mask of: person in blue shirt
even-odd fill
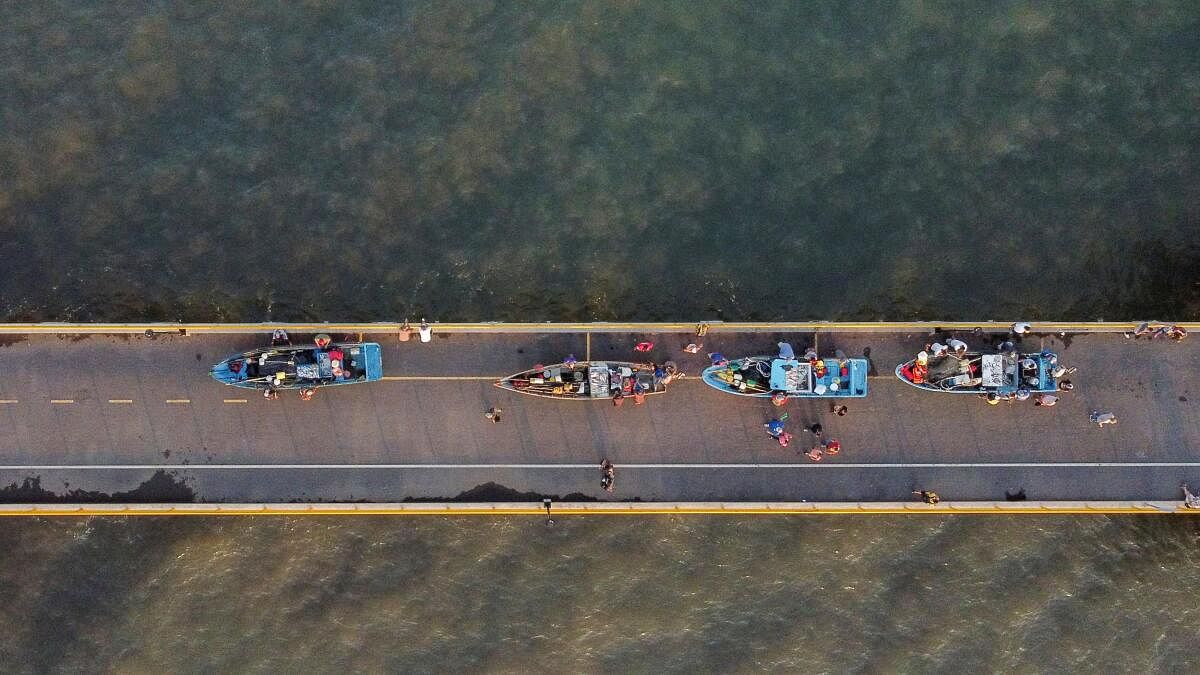
[[[767,430],[768,434],[774,438],[778,439],[784,433],[784,423],[778,419],[773,419],[764,425]]]

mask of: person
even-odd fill
[[[322,350],[327,348],[331,344],[332,340],[328,334],[321,333],[314,337],[314,342],[317,348]]]
[[[994,392],[990,392],[984,396],[986,402],[990,405],[996,405],[1000,402],[999,395]]]
[[[768,434],[774,438],[779,439],[784,432],[785,428],[784,423],[782,420],[775,418],[764,424]]]
[[[781,433],[778,439],[780,446],[785,448],[789,446],[793,437],[791,433],[785,432]]]
[[[697,354],[703,346],[702,344],[694,343],[690,343],[684,347],[683,350],[684,351],[691,354]]]
[[[636,344],[634,348],[635,352],[644,353],[651,351],[654,347],[654,343],[650,341],[644,341]]]
[[[502,409],[494,406],[484,413],[485,418],[493,424],[499,423],[501,420]]]
[[[823,452],[821,447],[818,443],[817,445],[815,445],[807,452],[805,454],[810,460],[815,461],[820,461],[823,457]]]
[[[577,364],[577,360],[573,353],[567,355],[563,362],[565,366],[572,367]]]
[[[403,323],[399,331],[398,338],[399,342],[408,342],[411,338],[413,330],[407,319]]]
[[[1015,394],[1015,399],[1018,401],[1023,401],[1028,400],[1031,396],[1031,390],[1024,388],[1019,388]]]
[[[1114,413],[1105,411],[1092,411],[1089,416],[1090,421],[1102,427],[1108,424],[1117,424],[1117,418]]]
[[[423,318],[418,330],[421,342],[426,343],[430,342],[432,338],[432,327]]]
[[[264,391],[264,398],[267,400],[278,400],[280,396],[278,390],[273,387],[267,387]]]
[[[635,406],[643,405],[645,401],[645,387],[639,382],[635,382],[633,389]]]
[[[611,493],[614,489],[615,477],[615,468],[611,461],[606,459],[601,462],[600,466],[602,473],[601,487],[606,491]]]
[[[1011,328],[1013,333],[1019,336],[1025,335],[1031,332],[1032,328],[1031,324],[1027,322],[1015,322]]]
[[[653,364],[653,385],[655,391],[665,387],[666,372],[664,368],[657,364]]]
[[[704,337],[707,333],[709,329],[709,324],[701,322],[697,325],[696,332],[697,337]]]
[[[938,358],[946,355],[949,351],[949,347],[938,342],[934,342],[926,345],[926,350],[932,358]]]
[[[1074,387],[1073,383],[1069,380],[1062,380],[1059,384],[1059,390],[1066,392],[1072,391]]]
[[[1128,339],[1136,339],[1148,334],[1152,333],[1154,329],[1151,327],[1150,322],[1143,322],[1136,327],[1131,333],[1125,333],[1124,337]]]
[[[624,402],[624,395],[622,391],[617,391],[612,398],[614,407],[620,407]]]
[[[719,352],[713,352],[708,354],[712,367],[721,367],[729,364],[729,361]]]
[[[841,417],[845,416],[848,412],[848,406],[835,404],[831,408],[831,412],[837,416]]]
[[[784,342],[777,342],[778,350],[778,358],[786,360],[794,360],[795,356],[794,351],[790,343]]]
[[[949,349],[953,351],[957,357],[961,359],[965,357],[968,349],[967,343],[957,339],[951,338],[948,342]]]
[[[902,366],[901,373],[914,384],[924,384],[928,371],[928,353],[924,351],[920,351],[914,363],[910,365],[906,364]]]
[[[787,394],[781,391],[772,392],[770,399],[773,406],[778,407],[783,407],[787,402]]]
[[[809,427],[809,431],[818,439],[821,439],[823,429],[821,423],[814,423]]]
[[[914,490],[913,494],[919,496],[924,503],[932,505],[936,505],[940,502],[940,498],[936,492],[925,490]]]
[[[685,376],[679,370],[677,364],[673,361],[668,361],[663,364],[663,368],[665,372],[665,376],[663,379],[663,386],[670,385],[672,381],[677,378],[681,379]]]
[[[290,345],[290,338],[286,331],[282,329],[275,329],[272,334],[270,346],[275,347]]]
[[[840,441],[831,438],[827,443],[824,444],[824,453],[830,455],[837,455],[840,451]]]
[[[1184,495],[1184,507],[1190,509],[1200,509],[1200,497],[1190,492],[1188,485],[1185,482],[1180,485]]]
[[[1059,397],[1052,394],[1044,393],[1039,393],[1034,399],[1034,406],[1051,407],[1058,403]]]
[[[302,401],[311,401],[315,393],[315,388],[309,387],[304,387],[299,390],[299,394]]]
[[[1182,327],[1173,325],[1168,333],[1168,337],[1175,341],[1181,341],[1186,338],[1188,333],[1186,329]]]
[[[805,352],[804,359],[810,363],[816,362],[819,357],[817,351],[813,348],[809,347]]]

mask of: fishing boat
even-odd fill
[[[1059,384],[1053,374],[1058,361],[1054,352],[1019,354],[1015,352],[988,354],[969,352],[960,357],[952,353],[940,356],[927,357],[923,376],[920,371],[920,357],[901,364],[896,369],[896,376],[901,380],[920,389],[940,392],[1008,395],[1024,390],[1031,394],[1056,392]]]
[[[597,400],[612,399],[619,393],[623,396],[632,396],[637,393],[652,395],[662,393],[667,389],[661,379],[655,377],[654,364],[611,361],[579,361],[537,367],[508,376],[494,383],[499,388],[524,394],[546,398],[570,400]]]
[[[378,343],[334,343],[324,347],[308,346],[287,346],[267,347],[233,355],[212,367],[211,374],[217,381],[233,386],[252,389],[299,389],[352,384],[375,381],[382,378],[381,349]]]
[[[800,360],[783,356],[755,356],[738,359],[709,367],[702,372],[702,381],[722,392],[751,397],[769,397],[781,392],[789,398],[861,398],[867,395],[867,375],[869,366],[866,359],[854,358],[839,359],[835,358]]]

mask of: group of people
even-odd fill
[[[840,453],[840,442],[835,439],[826,439],[823,434],[823,426],[819,423],[815,423],[805,428],[814,436],[814,444],[809,450],[801,452],[813,461],[821,461],[826,455],[833,456]],[[784,423],[788,416],[784,413],[778,417],[772,419],[763,425],[767,433],[778,442],[781,447],[789,447],[794,437],[791,433],[787,432]]]
[[[1125,333],[1125,337],[1129,339],[1135,339],[1144,338],[1152,340],[1166,338],[1177,341],[1181,341],[1186,337],[1188,333],[1186,329],[1180,326],[1173,324],[1167,324],[1156,322],[1143,322],[1136,327],[1131,333]]]

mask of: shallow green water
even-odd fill
[[[1200,623],[1195,597],[1200,529],[1187,517],[1029,518],[962,517],[564,518],[550,529],[537,519],[234,519],[0,523],[0,545],[20,562],[0,567],[0,586],[7,601],[0,607],[0,654],[11,672],[382,672],[386,671],[631,672],[1192,672]]]
[[[0,98],[5,132],[0,139],[1,314],[17,319],[348,319],[417,317],[449,319],[946,318],[1025,316],[1072,318],[1193,317],[1199,308],[1197,231],[1200,226],[1200,9],[1191,2],[948,3],[444,2],[314,2],[20,3],[0,29]]]
[[[1027,3],[1005,2],[249,2],[119,3],[83,1],[0,3],[0,317],[8,320],[583,319],[1198,318],[1200,306],[1200,5],[1187,1]],[[551,529],[527,520],[229,520],[0,522],[1,664],[6,672],[477,671],[690,672],[771,670],[793,672],[1188,672],[1194,670],[1197,529],[1191,519],[570,519]]]

